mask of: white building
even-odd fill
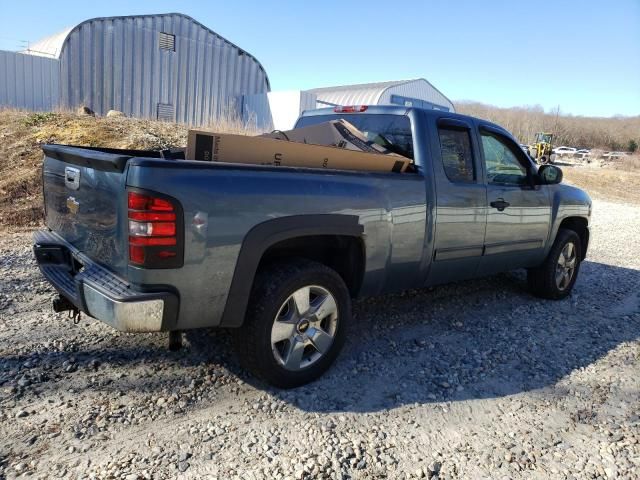
[[[254,127],[260,130],[290,130],[304,110],[312,110],[316,108],[316,96],[306,91],[292,90],[290,91],[278,91],[244,96],[241,103],[242,117],[243,121],[250,127]]]
[[[414,80],[394,81],[320,88],[303,91],[293,91],[273,92],[244,96],[242,104],[243,119],[249,124],[265,130],[287,130],[293,128],[296,120],[304,110],[349,105],[396,105],[409,106],[455,112],[454,105],[445,95],[424,78]]]
[[[441,110],[455,112],[454,105],[444,94],[425,79],[416,79],[412,80],[393,81],[363,84],[338,86],[312,89],[307,92],[316,95],[317,108],[342,105],[399,105]]]

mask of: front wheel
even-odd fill
[[[575,231],[567,229],[560,229],[553,245],[547,257],[542,265],[528,270],[528,283],[533,293],[538,296],[549,299],[563,299],[571,293],[579,272],[581,258],[581,239]]]
[[[272,265],[259,271],[255,280],[245,321],[242,327],[234,331],[234,344],[244,367],[256,376],[277,387],[290,388],[308,383],[316,379],[329,368],[339,353],[344,342],[346,327],[352,317],[349,291],[341,277],[333,270],[320,263],[300,259]]]

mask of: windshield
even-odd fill
[[[413,159],[413,146],[410,121],[408,117],[404,115],[380,114],[356,114],[348,115],[331,114],[324,115],[301,117],[296,125],[296,128],[304,127],[338,119],[344,119],[353,125],[365,135],[368,140],[384,147],[393,152],[404,156]]]
[[[536,136],[536,142],[539,143],[551,143],[552,135],[550,134],[538,133]]]

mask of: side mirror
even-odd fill
[[[562,182],[563,176],[562,170],[558,167],[554,165],[547,164],[540,167],[538,171],[538,176],[542,184],[552,185],[553,184],[558,184]]]

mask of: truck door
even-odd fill
[[[476,274],[483,251],[486,221],[486,187],[483,180],[477,142],[472,132],[472,124],[462,120],[444,116],[439,118],[431,134],[433,174],[436,195],[435,235],[433,261],[427,280],[427,284],[441,283],[471,277]]]
[[[529,177],[533,172],[533,165],[515,141],[496,128],[479,124],[479,136],[487,186],[487,221],[484,252],[479,270],[480,275],[540,264],[544,255],[544,248],[549,233],[551,214],[550,197],[546,187],[532,184]]]

